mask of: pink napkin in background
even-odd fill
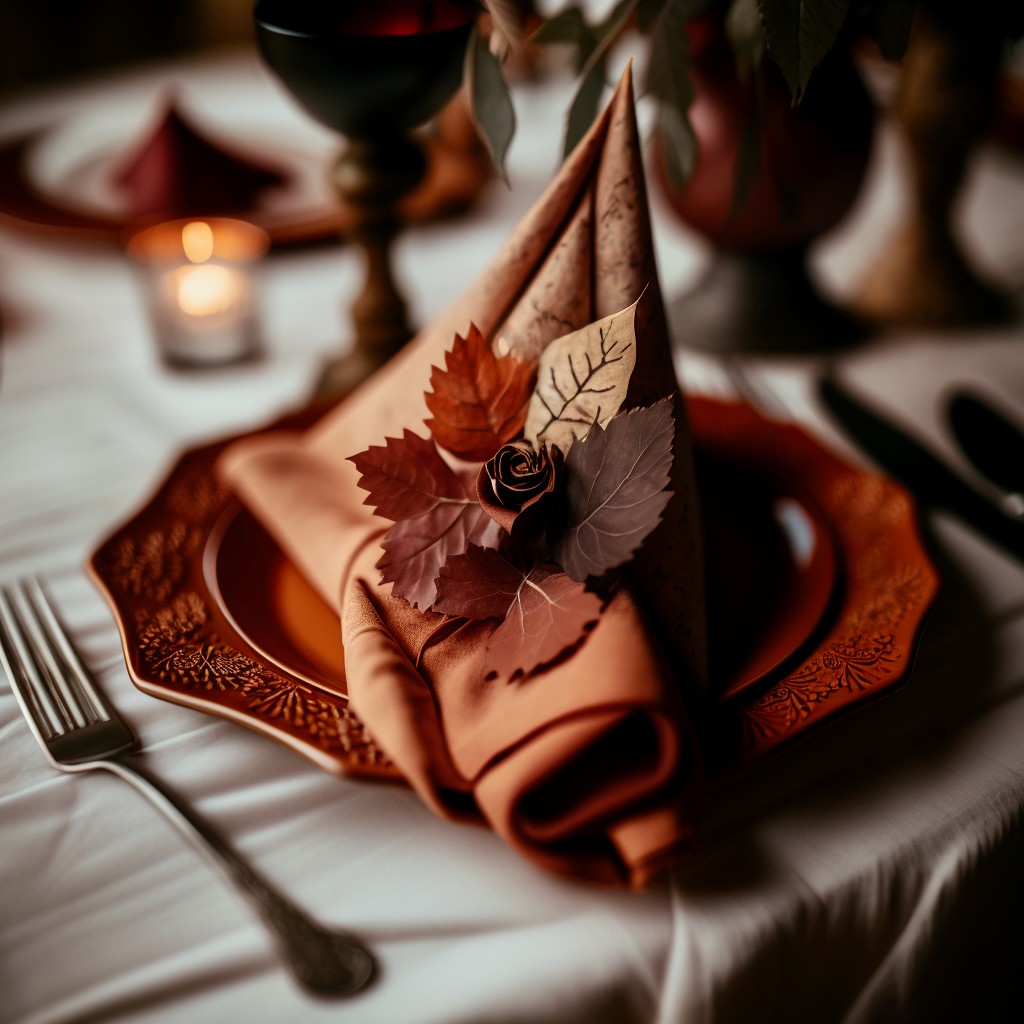
[[[256,208],[263,192],[288,182],[287,172],[243,153],[228,144],[215,141],[195,127],[182,112],[171,96],[165,102],[152,128],[111,171],[111,180],[121,194],[133,216],[174,218],[198,215],[228,215]]]
[[[686,411],[676,385],[654,257],[631,81],[628,69],[608,108],[464,298],[306,434],[256,437],[230,447],[220,463],[221,474],[341,617],[348,691],[354,709],[412,786],[435,811],[450,818],[486,821],[515,849],[550,869],[611,884],[642,886],[692,844],[700,757],[686,713],[686,701],[705,686],[703,575]],[[495,623],[455,621],[414,610],[379,582],[380,539],[388,523],[372,515],[349,457],[409,429],[423,435],[430,367],[444,365],[444,353],[473,322],[497,348],[533,361],[549,341],[632,304],[642,294],[636,315],[636,361],[623,409],[644,406],[672,394],[677,418],[670,503],[630,568],[628,588],[620,589],[576,653],[545,671],[515,682],[487,681],[482,648]]]

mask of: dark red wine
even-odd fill
[[[448,31],[463,27],[472,20],[473,10],[469,5],[446,0],[381,0],[371,3],[357,2],[335,4],[329,30],[342,34],[361,36],[406,36]]]

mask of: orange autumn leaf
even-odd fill
[[[460,458],[475,461],[488,460],[501,445],[521,433],[525,421],[527,406],[534,389],[535,370],[515,357],[495,355],[490,345],[476,326],[471,325],[466,338],[456,335],[453,348],[445,354],[445,368],[431,367],[430,390],[424,397],[432,416],[426,423],[438,445]]]

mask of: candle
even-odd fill
[[[224,217],[173,221],[147,228],[133,237],[128,246],[129,255],[142,268],[159,348],[163,360],[173,366],[208,366],[236,362],[253,356],[258,350],[253,280],[254,265],[267,249],[267,234],[250,224]]]
[[[194,318],[198,327],[207,327],[219,321],[230,320],[238,317],[245,291],[246,279],[236,271],[222,266],[211,265],[200,267],[183,267],[173,272],[169,277],[174,293],[174,300],[187,318]]]

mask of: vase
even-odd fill
[[[861,323],[823,297],[807,272],[807,254],[811,244],[840,221],[854,203],[865,177],[874,129],[874,108],[846,50],[836,49],[816,69],[800,105],[794,106],[781,72],[767,57],[752,74],[740,74],[720,16],[709,15],[690,23],[681,45],[688,46],[695,97],[689,113],[697,144],[697,161],[691,176],[680,188],[670,185],[661,158],[655,160],[659,180],[676,215],[711,242],[711,261],[698,285],[671,305],[676,337],[681,344],[721,351],[819,351],[845,346],[862,334]]]

